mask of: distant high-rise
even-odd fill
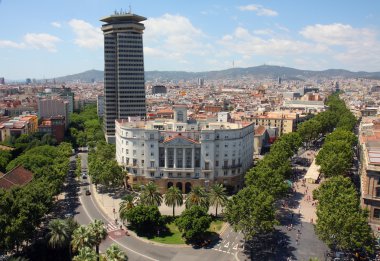
[[[0,84],[3,85],[5,84],[5,78],[4,77],[0,77]]]
[[[126,119],[130,116],[137,116],[146,117],[145,88],[144,68],[143,47],[143,40],[142,35],[145,28],[142,22],[147,18],[128,12],[115,12],[114,14],[101,19],[105,24],[101,26],[104,34],[104,57],[105,61],[104,78],[104,129],[107,142],[111,143],[115,143],[115,119]]]

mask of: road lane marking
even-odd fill
[[[155,259],[143,254],[125,246],[125,245],[115,240],[111,237],[107,237],[111,240],[120,246],[128,251],[130,251],[136,254],[146,258],[153,261],[160,261],[157,259]],[[94,219],[89,213],[87,209],[84,205],[81,197],[79,197],[79,199],[81,203],[81,205],[84,210],[86,214],[90,219],[92,221],[94,221]],[[94,204],[95,207],[103,218],[105,218],[104,217],[103,213],[99,211],[98,207]],[[91,199],[93,202],[92,198]]]
[[[231,249],[235,250],[238,250],[238,244],[237,244]]]
[[[226,242],[228,243],[223,246],[226,248],[230,247],[229,246],[229,243],[231,242]]]

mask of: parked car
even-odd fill
[[[87,195],[91,195],[91,191],[88,189],[86,189],[85,194],[85,195],[89,196]]]

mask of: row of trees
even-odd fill
[[[320,239],[324,241],[330,248],[348,251],[360,251],[364,250],[372,254],[374,247],[374,237],[368,222],[368,211],[360,208],[359,196],[350,178],[339,175],[331,178],[324,182],[318,189],[313,192],[313,197],[318,200],[317,211],[317,215],[318,219],[316,225],[316,232]]]
[[[184,205],[184,199],[182,193],[178,188],[173,186],[168,189],[167,193],[163,197],[158,191],[158,187],[152,181],[144,186],[137,205],[134,204],[134,197],[130,195],[125,196],[120,204],[119,214],[122,221],[127,220],[136,231],[144,233],[148,232],[153,228],[158,228],[165,225],[165,220],[162,218],[158,208],[163,202],[168,206],[173,207],[173,217],[175,217],[175,207]],[[220,184],[216,184],[211,187],[210,192],[206,192],[205,188],[198,186],[194,187],[185,200],[186,210],[176,219],[175,223],[183,234],[183,237],[189,241],[199,240],[203,234],[209,227],[211,222],[211,218],[207,213],[210,205],[216,206],[216,217],[218,208],[225,205],[227,201],[227,193],[225,188]]]
[[[345,105],[344,101],[340,100],[338,95],[331,95],[328,102],[329,108],[329,114],[335,122],[335,128],[331,133],[326,136],[324,144],[316,157],[316,163],[321,166],[321,172],[324,177],[328,178],[313,194],[314,199],[318,199],[317,212],[316,234],[331,248],[349,251],[360,251],[373,252],[374,242],[374,237],[368,222],[368,211],[361,209],[360,204],[359,196],[348,173],[349,168],[351,167],[354,153],[353,150],[357,143],[357,137],[352,131],[356,123],[356,118]]]
[[[8,171],[20,165],[29,170],[34,174],[32,181],[23,187],[17,187],[10,190],[0,190],[0,249],[8,250],[19,249],[20,246],[27,245],[33,241],[37,230],[44,216],[49,212],[53,202],[53,197],[59,193],[63,184],[65,176],[69,167],[69,162],[68,158],[71,153],[72,148],[69,143],[63,143],[56,147],[47,145],[39,146],[27,150],[8,164],[6,170]]]
[[[96,105],[86,105],[83,111],[79,113],[74,113],[70,115],[70,125],[69,132],[72,142],[75,147],[77,146],[81,147],[86,146],[95,147],[96,143],[100,141],[104,140],[104,135],[102,129],[102,120],[98,117]]]
[[[75,255],[71,260],[78,261],[91,261],[100,260],[100,256],[105,261],[121,261],[127,260],[127,258],[123,251],[121,251],[117,245],[113,244],[107,249],[103,255],[100,255],[99,250],[99,246],[102,240],[106,239],[107,233],[103,222],[98,219],[86,226],[79,226],[72,218],[63,220],[59,219],[52,220],[49,224],[48,243],[53,249],[60,250],[68,250],[71,259],[73,249]]]
[[[292,172],[290,163],[290,159],[298,150],[302,143],[309,146],[323,135],[328,133],[339,127],[344,130],[352,129],[355,124],[356,120],[345,107],[344,102],[339,99],[338,95],[331,95],[327,101],[329,109],[321,113],[298,126],[298,131],[283,135],[272,145],[269,153],[253,168],[247,172],[245,179],[246,187],[233,196],[227,205],[226,212],[227,219],[234,229],[242,232],[246,240],[250,240],[259,235],[264,235],[273,231],[276,224],[274,203],[288,192],[289,186],[286,180],[290,178]],[[332,135],[330,139],[336,139]]]
[[[123,186],[125,186],[126,182],[127,173],[123,171],[122,167],[118,165],[117,161],[115,159],[115,145],[108,144],[104,141],[100,141],[102,142],[97,142],[96,149],[91,149],[89,156],[88,162],[89,174],[91,175],[92,181],[96,186],[100,184],[108,188],[117,188]]]
[[[255,236],[268,234],[274,230],[274,226],[278,223],[275,218],[275,201],[279,199],[285,195],[289,189],[289,185],[286,181],[291,175],[291,170],[290,159],[297,151],[302,142],[300,135],[297,132],[284,135],[272,145],[270,152],[253,168],[246,174],[245,181],[246,187],[238,192],[228,203],[225,211],[228,222],[232,225],[234,229],[243,233],[245,240],[252,240]]]

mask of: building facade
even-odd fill
[[[120,12],[115,12],[115,14],[103,18],[100,20],[106,24],[102,24],[102,30],[104,34],[104,57],[105,61],[104,78],[104,129],[107,142],[111,143],[115,143],[115,119],[126,119],[130,116],[135,116],[146,117],[145,92],[144,64],[143,51],[143,39],[142,35],[145,28],[142,22],[147,18],[130,13]]]
[[[215,183],[223,184],[233,190],[239,190],[243,184],[245,172],[252,166],[254,129],[253,124],[243,125],[239,123],[196,121],[187,121],[187,106],[176,105],[174,109],[174,119],[169,119],[150,121],[132,120],[116,120],[116,156],[118,163],[124,167],[129,173],[128,184],[144,184],[150,181],[155,181],[163,194],[170,186],[176,186],[184,193],[188,193],[192,187],[199,185],[207,187]]]
[[[38,117],[41,118],[47,118],[59,116],[63,116],[65,120],[65,123],[66,129],[69,125],[69,102],[65,100],[63,100],[59,98],[39,98],[38,101]]]

